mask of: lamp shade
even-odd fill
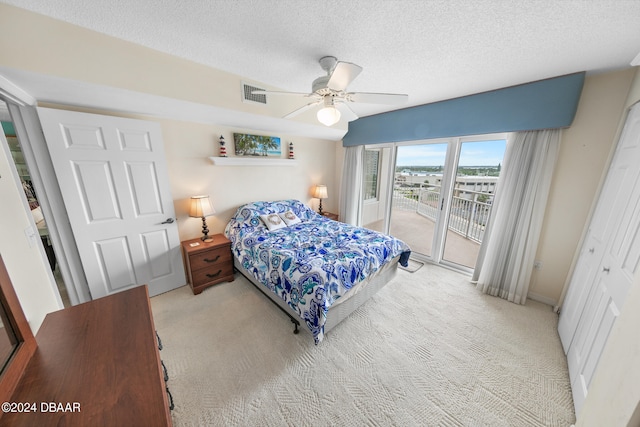
[[[201,218],[215,214],[215,210],[210,203],[209,196],[203,195],[198,196],[191,196],[191,202],[189,212],[189,217],[196,217]]]
[[[332,106],[328,106],[321,109],[317,112],[318,121],[327,126],[331,126],[336,123],[340,120],[341,114],[339,110]]]
[[[326,185],[316,185],[313,190],[312,195],[312,197],[320,199],[324,199],[328,198],[327,188]]]

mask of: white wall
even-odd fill
[[[16,184],[15,167],[3,134],[0,136],[0,252],[25,315],[35,335],[47,313],[63,308],[61,302],[54,292],[55,283],[43,252],[42,245],[35,224],[26,204],[26,199],[21,189]],[[35,240],[28,239],[24,231],[29,228],[35,233]]]

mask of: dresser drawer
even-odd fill
[[[208,268],[201,269],[192,271],[193,286],[196,287],[202,285],[206,283],[217,281],[228,280],[229,276],[233,277],[233,264],[228,262],[227,263],[217,264]]]
[[[196,254],[191,255],[189,259],[191,268],[194,272],[197,270],[210,267],[215,264],[220,263],[228,263],[231,259],[232,255],[231,254],[230,246],[226,245],[225,246],[213,249]]]

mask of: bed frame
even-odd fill
[[[339,303],[334,304],[328,311],[326,322],[324,326],[324,333],[326,334],[387,284],[396,275],[400,256],[399,255],[370,277],[359,283],[347,293],[348,297],[339,299]],[[303,321],[299,316],[286,302],[273,293],[249,273],[234,256],[234,267],[287,315],[294,324],[294,334],[300,332],[298,328]],[[303,329],[308,330],[305,326]]]

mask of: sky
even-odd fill
[[[459,166],[495,166],[502,162],[506,143],[505,140],[466,142],[462,144]],[[435,166],[444,165],[447,148],[447,143],[442,144],[430,144],[406,146],[398,146],[396,166]]]

